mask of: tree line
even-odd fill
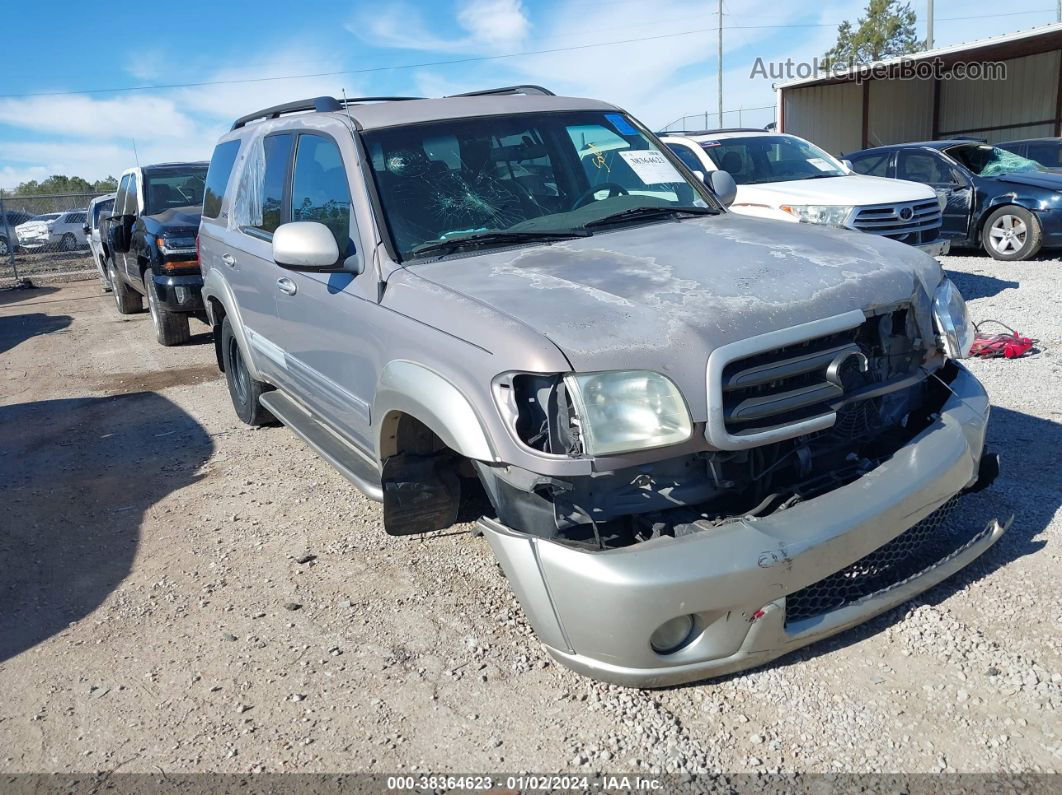
[[[117,188],[118,180],[112,176],[92,182],[77,176],[53,175],[41,181],[31,180],[19,184],[13,192],[17,196],[32,196],[74,194],[103,193],[114,192]]]

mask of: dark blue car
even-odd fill
[[[858,173],[909,180],[929,185],[945,198],[941,235],[957,247],[983,247],[992,257],[1002,260],[1022,260],[1031,258],[1043,247],[1062,246],[1062,174],[1051,173],[1039,164],[1006,150],[986,144],[962,139],[889,145],[860,151],[846,156]]]

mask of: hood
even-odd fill
[[[201,206],[194,205],[170,208],[159,213],[148,216],[162,226],[169,227],[177,227],[190,226],[198,228],[202,210]]]
[[[1062,191],[1062,174],[1050,172],[1020,172],[1001,175],[994,179],[1000,182],[1043,188],[1056,191]]]
[[[736,201],[768,204],[773,207],[782,204],[812,204],[861,206],[933,199],[937,197],[932,188],[922,184],[908,181],[854,174],[844,176],[747,185],[739,185]]]
[[[693,407],[705,408],[705,365],[711,350],[726,343],[847,312],[913,300],[921,322],[928,323],[928,298],[943,274],[937,262],[917,249],[876,236],[852,231],[755,219],[728,213],[721,216],[647,225],[554,244],[488,253],[411,266],[406,271],[485,306],[540,333],[561,350],[574,370],[647,369],[665,373],[675,380]],[[478,326],[480,338],[468,340],[490,351],[494,324],[485,321]]]

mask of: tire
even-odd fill
[[[157,341],[164,346],[172,346],[186,343],[190,337],[189,317],[186,313],[172,312],[167,310],[160,306],[156,286],[153,280],[153,271],[149,269],[144,272],[143,278],[147,293],[149,310]]]
[[[1030,259],[1037,254],[1042,245],[1043,237],[1038,218],[1025,208],[1013,205],[1009,205],[999,208],[990,214],[984,223],[981,236],[982,244],[986,252],[996,260],[1013,261]]]
[[[237,415],[242,422],[252,426],[259,426],[275,423],[275,418],[260,404],[259,399],[262,394],[273,389],[270,385],[254,379],[247,369],[239,343],[233,332],[229,319],[225,318],[222,323],[221,339],[224,368],[230,397]]]
[[[112,259],[109,259],[107,267],[113,294],[119,314],[126,315],[142,311],[143,307],[143,297],[126,284],[118,273]]]
[[[111,279],[107,261],[101,257],[100,260],[101,264],[100,271],[101,271],[100,275],[102,286],[103,293],[111,292],[112,290]]]
[[[74,250],[77,244],[74,235],[66,232],[62,237],[59,244],[59,249],[64,252],[69,252]]]
[[[10,253],[10,249],[7,238],[3,236],[0,236],[0,256],[6,256]]]

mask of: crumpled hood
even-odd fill
[[[149,216],[159,224],[168,227],[181,227],[185,226],[198,227],[200,222],[202,207],[195,205],[190,206],[170,208],[159,213]]]
[[[729,342],[858,309],[862,310],[914,299],[922,322],[928,322],[929,297],[943,274],[937,262],[917,249],[875,236],[851,231],[728,215],[643,226],[550,245],[508,250],[411,266],[409,272],[489,307],[532,328],[555,343],[575,370],[649,369],[668,374],[676,381],[693,407],[704,404],[705,361],[712,350]],[[483,323],[481,339],[468,340],[491,350],[493,324]]]
[[[1062,174],[1046,172],[1019,172],[1002,175],[996,178],[1001,182],[1024,185],[1062,191]]]

